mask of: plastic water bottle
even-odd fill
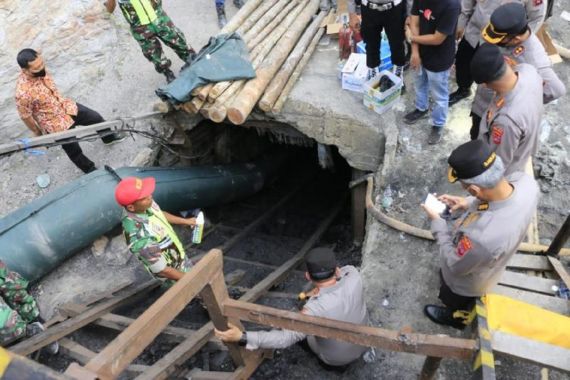
[[[204,224],[205,219],[204,216],[203,212],[200,211],[197,217],[196,218],[196,224],[193,231],[192,238],[192,243],[197,244],[201,243],[203,234]]]

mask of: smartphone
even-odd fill
[[[435,211],[439,214],[443,214],[447,207],[447,205],[437,199],[432,193],[428,194],[424,202],[425,206]]]

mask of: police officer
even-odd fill
[[[123,207],[122,224],[125,236],[130,250],[143,264],[152,275],[162,279],[177,281],[192,267],[192,263],[186,257],[183,245],[170,224],[186,225],[192,227],[196,224],[196,218],[182,218],[163,211],[152,199],[152,194],[155,189],[155,179],[151,177],[143,179],[135,177],[127,177],[120,181],[115,190],[115,196],[117,203]]]
[[[507,3],[496,9],[491,16],[490,22],[482,32],[484,40],[500,47],[507,58],[507,62],[513,66],[522,63],[530,64],[536,68],[543,81],[543,103],[545,104],[559,98],[567,92],[565,87],[552,68],[552,64],[544,48],[537,37],[532,32],[528,26],[525,8],[520,3]],[[494,95],[493,91],[483,86],[478,86],[471,112],[473,124],[471,131],[471,139],[478,138],[478,131],[481,118]]]
[[[457,51],[455,64],[456,72],[456,80],[458,87],[456,91],[450,94],[449,101],[450,106],[471,95],[471,86],[473,82],[470,71],[470,62],[481,41],[481,31],[487,24],[493,11],[506,1],[502,0],[487,0],[483,1],[471,0],[462,0],[462,9],[459,17],[456,35],[456,39],[460,40]],[[538,31],[544,19],[546,11],[546,1],[542,0],[514,0],[524,5],[529,21],[529,27],[534,32]]]
[[[312,281],[316,288],[312,293],[314,294],[305,305],[301,312],[306,315],[321,317],[364,325],[368,324],[368,314],[364,298],[362,280],[356,268],[352,266],[346,266],[339,268],[333,251],[327,248],[315,248],[306,255],[305,260],[307,271],[305,275],[308,280]],[[225,342],[236,342],[250,350],[265,348],[279,349],[288,347],[306,338],[310,348],[318,357],[324,363],[331,366],[344,366],[359,358],[368,348],[350,343],[306,335],[302,333],[288,330],[252,331],[244,332],[230,323],[227,331],[215,330],[216,336]]]
[[[366,44],[366,56],[368,71],[367,79],[370,79],[378,73],[376,69],[380,66],[381,60],[380,54],[381,36],[382,31],[384,28],[389,43],[391,54],[391,59],[394,66],[394,74],[401,77],[404,66],[406,62],[404,25],[406,20],[406,1],[402,0],[355,0],[355,2],[350,4],[349,12],[355,13],[355,5],[360,5],[362,18],[361,31],[363,39]]]
[[[441,283],[439,297],[445,306],[427,305],[424,309],[426,316],[434,322],[458,328],[465,328],[465,314],[457,311],[469,311],[477,297],[485,295],[498,281],[507,264],[524,238],[537,206],[539,190],[535,180],[530,176],[521,172],[514,173],[510,177],[504,178],[505,169],[501,159],[483,140],[473,140],[458,147],[450,155],[448,161],[449,165],[448,178],[451,183],[459,181],[461,185],[472,196],[466,198],[444,194],[438,198],[449,206],[452,212],[463,211],[462,215],[449,227],[447,223],[436,211],[422,205],[431,221],[431,230],[439,247],[441,266]]]
[[[513,68],[506,63],[503,55],[498,47],[488,43],[484,43],[475,54],[471,63],[471,69],[473,78],[477,84],[483,84],[496,93],[485,111],[480,125],[479,138],[490,144],[493,150],[501,157],[506,169],[507,175],[516,171],[523,171],[530,156],[535,154],[539,146],[540,125],[543,112],[543,88],[542,79],[535,68],[528,64],[522,63]]]
[[[174,73],[170,70],[171,62],[164,54],[162,48],[161,41],[175,51],[176,54],[186,63],[195,52],[187,43],[184,35],[181,30],[176,27],[170,18],[162,8],[162,0],[107,0],[105,3],[106,9],[111,13],[115,10],[117,1],[125,18],[130,25],[132,35],[139,44],[145,57],[154,64],[156,71],[165,75],[168,83],[175,79]]]

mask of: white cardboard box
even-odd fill
[[[362,54],[352,53],[348,59],[342,70],[341,77],[342,89],[361,93],[363,84],[366,80],[368,69],[366,65],[366,54]]]
[[[390,71],[384,70],[369,81],[365,82],[361,88],[364,93],[363,104],[369,109],[379,114],[381,114],[394,106],[399,100],[403,83],[402,84],[402,79],[395,75]],[[394,86],[385,91],[381,92],[378,87],[380,80],[384,76],[388,76],[393,83],[394,81]]]

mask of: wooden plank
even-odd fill
[[[570,289],[570,276],[566,270],[563,264],[556,258],[548,255],[548,259],[550,263],[553,267],[554,269],[566,286],[566,287]]]
[[[535,305],[540,307],[560,314],[567,315],[570,313],[570,303],[566,300],[559,298],[512,288],[500,285],[496,285],[490,293],[493,293],[503,295],[531,304]]]
[[[224,311],[227,316],[272,327],[292,330],[319,337],[340,340],[351,343],[394,351],[412,353],[429,356],[462,359],[469,359],[477,349],[477,344],[475,340],[453,338],[444,336],[407,333],[361,325],[324,318],[310,316],[295,312],[286,311],[236,300],[228,299],[224,305]]]
[[[558,346],[536,341],[498,331],[492,332],[492,340],[493,350],[511,356],[555,369],[570,372],[570,350]]]
[[[151,290],[159,285],[158,281],[153,280],[134,287],[120,291],[115,297],[105,301],[93,307],[76,317],[68,319],[59,324],[55,325],[47,330],[20,343],[10,347],[10,351],[23,355],[28,355],[49,344],[62,338],[92,322],[115,308],[126,303],[133,297],[144,292]]]
[[[504,271],[499,281],[500,284],[525,290],[529,290],[541,293],[553,295],[555,294],[555,291],[551,288],[558,285],[558,281],[534,276],[530,276],[525,274],[508,271]]]
[[[431,380],[434,378],[438,368],[439,368],[442,358],[427,356],[424,362],[419,376],[419,380]]]
[[[202,299],[206,305],[209,316],[215,328],[225,331],[228,327],[228,319],[224,316],[222,306],[229,297],[220,263],[219,271],[200,293]],[[236,343],[232,344],[228,344],[228,349],[233,361],[236,366],[240,366],[245,364],[240,347]],[[244,328],[239,321],[231,321],[242,330]]]
[[[132,324],[84,367],[105,377],[115,378],[140,354],[200,291],[205,283],[215,275],[222,267],[222,253],[218,250],[212,250],[149,308]]]
[[[526,254],[516,253],[506,265],[510,268],[525,269],[540,271],[552,271],[553,269],[547,258],[544,256],[538,255]]]
[[[194,380],[229,380],[233,376],[232,372],[209,371],[196,371],[191,374],[191,379]]]
[[[200,329],[190,338],[186,340],[176,347],[156,363],[144,374],[138,377],[137,380],[152,380],[165,379],[176,370],[176,366],[181,365],[198,351],[213,334],[213,324],[210,322]],[[240,298],[243,300],[253,302],[271,288],[279,279],[285,277],[288,271],[295,267],[304,256],[314,245],[334,220],[336,216],[341,209],[344,202],[345,196],[343,196],[338,204],[333,208],[328,216],[321,224],[307,242],[301,249],[296,257],[301,257],[293,261],[289,260],[273,273],[279,272],[279,275],[269,275],[266,279],[262,281],[265,288],[258,287],[249,291]]]
[[[61,352],[65,354],[75,360],[81,364],[85,364],[94,357],[96,356],[96,353],[90,350],[82,345],[67,338],[64,338],[59,341]],[[141,373],[145,371],[150,367],[146,365],[136,364],[131,364],[127,369],[128,372]]]

